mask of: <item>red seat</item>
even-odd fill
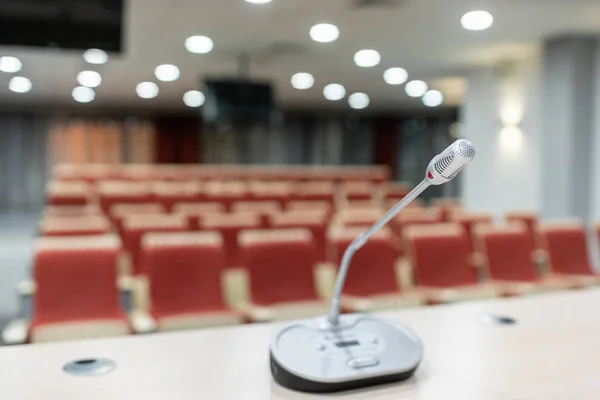
[[[221,235],[215,232],[186,232],[184,233],[151,233],[144,236],[142,246],[144,269],[147,273],[150,287],[150,312],[156,321],[160,330],[205,326],[226,325],[243,322],[241,316],[228,309],[223,300],[221,278],[225,265],[225,251]]]
[[[194,229],[200,229],[200,221],[203,216],[211,214],[220,214],[226,211],[224,204],[216,202],[198,202],[196,203],[178,203],[173,206],[173,212],[176,213],[185,215],[188,219],[190,226]]]
[[[343,210],[335,215],[334,216],[334,223],[336,226],[347,227],[370,227],[383,216],[383,212],[377,208],[371,208],[369,209]]]
[[[205,184],[204,190],[205,194],[205,199],[210,202],[218,202],[223,203],[227,211],[231,210],[231,207],[234,202],[251,200],[250,195],[246,183],[234,181],[224,182],[211,181]]]
[[[277,214],[273,214],[270,218],[270,226],[275,229],[282,229],[305,228],[310,230],[316,246],[317,261],[327,261],[326,242],[326,235],[328,223],[328,218],[326,214],[319,210],[314,211],[307,210],[303,211],[299,210],[297,211],[290,211]]]
[[[527,228],[528,233],[535,247],[538,248],[539,246],[537,235],[537,230],[538,218],[536,214],[531,212],[511,212],[506,214],[505,219],[510,222],[513,221],[518,221],[524,223]]]
[[[422,208],[417,207],[413,208],[408,208],[401,211],[390,223],[390,225],[394,233],[401,236],[402,232],[405,227],[415,225],[438,224],[443,222],[443,217],[441,211],[436,208]]]
[[[491,224],[493,221],[491,215],[488,213],[469,213],[460,211],[450,215],[450,221],[461,224],[465,231],[469,240],[469,247],[470,251],[474,250],[472,236],[474,226],[482,224]]]
[[[43,238],[39,240],[36,250],[33,273],[37,288],[33,303],[33,318],[30,333],[31,340],[37,342],[81,338],[89,336],[109,336],[129,333],[128,321],[119,301],[119,294],[116,282],[117,277],[116,270],[117,257],[120,247],[120,242],[114,235],[100,236],[57,238]]]
[[[311,211],[318,210],[323,212],[328,215],[331,215],[333,211],[332,205],[330,202],[321,200],[294,200],[287,203],[286,208],[287,211]]]
[[[334,204],[335,192],[335,184],[331,181],[323,181],[321,182],[308,182],[298,183],[296,186],[296,192],[293,198],[306,201],[325,201],[331,204]]]
[[[123,204],[121,203],[112,205],[109,211],[109,213],[111,220],[118,232],[122,232],[122,222],[125,217],[131,215],[158,214],[166,213],[163,204],[152,202],[154,203]]]
[[[70,206],[46,206],[43,211],[43,218],[58,217],[78,217],[94,215],[100,215],[102,210],[96,205]]]
[[[546,223],[540,227],[540,236],[543,248],[548,252],[549,263],[551,268],[554,273],[568,275],[595,276],[589,259],[585,227],[579,222],[567,222],[563,223]]]
[[[82,216],[62,217],[48,217],[43,220],[40,225],[40,234],[43,236],[79,236],[100,235],[109,233],[111,229],[110,221],[105,217],[101,215],[86,215]]]
[[[276,201],[244,201],[240,202],[233,203],[231,208],[232,212],[250,212],[255,213],[260,215],[261,219],[261,223],[263,228],[269,228],[269,220],[270,216],[281,211],[282,207],[280,203]]]
[[[197,182],[156,182],[152,184],[152,193],[155,200],[163,205],[167,211],[172,212],[173,210],[173,206],[177,203],[189,203],[198,202],[203,200],[203,195],[201,191],[201,185]]]
[[[351,182],[345,182],[340,185],[342,193],[344,199],[349,200],[368,200],[372,198],[376,190],[376,186],[369,181],[353,181]]]
[[[84,181],[70,181],[66,182],[62,181],[57,181],[48,185],[46,192],[47,200],[47,204],[54,206],[81,206],[86,205],[91,202],[93,193],[91,187]]]
[[[98,188],[100,207],[105,214],[108,214],[111,207],[116,204],[121,203],[147,203],[152,202],[152,196],[147,183],[135,182],[113,181],[107,181],[98,183]]]
[[[400,199],[406,196],[412,189],[412,185],[408,183],[404,182],[389,182],[383,186],[384,195],[386,199]]]
[[[124,248],[130,255],[131,269],[133,275],[137,275],[146,274],[141,263],[140,252],[141,241],[144,234],[155,232],[180,232],[190,230],[188,220],[186,216],[179,214],[148,214],[146,215],[130,215],[125,217],[122,223],[122,237]]]
[[[252,182],[249,186],[251,198],[257,201],[267,201],[280,203],[280,208],[284,208],[286,203],[291,200],[294,192],[294,185],[290,182]]]
[[[220,232],[223,238],[226,251],[226,266],[229,268],[236,268],[244,265],[239,254],[238,239],[238,235],[242,230],[249,229],[257,229],[261,228],[261,219],[259,215],[255,213],[245,212],[247,213],[212,214],[205,215],[200,222],[202,230],[211,230]]]

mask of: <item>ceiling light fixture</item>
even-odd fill
[[[364,93],[358,92],[359,93],[354,93],[350,95],[348,100],[350,107],[357,110],[364,109],[369,106],[370,100],[368,95]]]
[[[154,98],[158,95],[159,91],[158,87],[155,83],[151,82],[142,82],[137,85],[136,90],[136,94],[137,92],[138,96],[144,99],[150,99]]]
[[[485,11],[472,11],[463,15],[461,19],[461,24],[463,28],[468,30],[475,31],[485,30],[491,27],[493,23],[493,16],[489,12]]]
[[[90,88],[94,88],[100,85],[102,81],[101,75],[95,71],[81,71],[77,77],[77,81],[81,86],[85,86]]]
[[[255,4],[266,4],[271,2],[273,0],[244,0],[248,3]]]
[[[94,100],[95,98],[95,92],[92,88],[84,86],[81,86],[74,88],[72,92],[72,96],[75,101],[82,103],[88,103]]]
[[[176,81],[180,76],[180,71],[178,67],[174,65],[170,64],[163,64],[156,67],[155,71],[155,75],[157,79],[161,81],[168,82]]]
[[[339,29],[335,25],[327,23],[321,23],[313,26],[310,30],[310,36],[314,41],[323,43],[327,43],[332,42],[338,39],[340,34]]]
[[[375,50],[369,49],[364,49],[366,50],[361,50],[355,53],[354,57],[354,61],[358,67],[373,67],[378,65],[381,61],[381,57],[379,53]]]
[[[427,92],[428,88],[428,87],[427,83],[421,80],[414,80],[409,82],[408,82],[405,87],[406,94],[411,97],[418,98],[416,97],[421,97]]]
[[[201,91],[195,90],[190,90],[184,94],[183,99],[184,104],[189,107],[199,107],[203,105],[205,101],[205,96]]]
[[[314,84],[315,81],[313,76],[309,73],[300,72],[293,75],[291,79],[291,84],[295,89],[302,90],[310,89]]]
[[[9,83],[9,90],[10,90],[16,93],[25,93],[29,92],[32,88],[32,84],[31,80],[25,77],[16,76],[12,78],[11,79]]]
[[[422,99],[423,104],[426,106],[431,107],[435,107],[440,106],[443,102],[443,95],[440,91],[436,90],[430,90],[425,93],[425,94]]]
[[[408,77],[408,73],[405,69],[397,67],[393,67],[386,70],[383,75],[383,78],[386,83],[390,85],[399,85],[403,84],[407,81]]]
[[[185,44],[186,49],[190,52],[196,54],[205,54],[209,53],[213,50],[214,46],[212,39],[206,36],[202,36],[196,35],[197,36],[192,36],[186,39]]]
[[[0,70],[1,72],[10,73],[14,73],[19,72],[22,68],[22,64],[21,60],[15,57],[9,56],[2,56],[4,57],[0,57]]]
[[[335,84],[330,84],[324,87],[323,94],[326,99],[332,101],[338,101],[344,98],[346,94],[346,91],[343,85],[333,83]]]
[[[91,64],[104,64],[108,61],[109,57],[107,53],[103,50],[99,49],[88,49],[83,53],[83,57],[85,61]]]

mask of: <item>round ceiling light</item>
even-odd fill
[[[485,11],[472,11],[463,15],[461,19],[461,24],[463,28],[468,30],[475,31],[485,30],[491,27],[493,23],[493,16],[489,12]]]
[[[408,73],[405,69],[397,67],[393,67],[386,70],[383,75],[383,78],[386,83],[390,85],[399,85],[403,84],[407,81],[408,77]]]
[[[431,107],[435,107],[440,106],[443,102],[443,95],[440,91],[434,90],[430,90],[425,93],[425,94],[422,99],[423,104],[426,106]]]
[[[419,80],[414,80],[409,82],[408,82],[405,87],[406,94],[411,97],[421,97],[427,92],[428,88],[428,86],[426,82]]]
[[[107,53],[103,50],[99,49],[88,49],[83,53],[83,57],[85,61],[91,64],[104,64],[108,61],[109,57]]]
[[[346,91],[343,85],[333,83],[335,84],[330,84],[324,87],[323,94],[326,99],[332,101],[338,101],[344,98],[346,94]]]
[[[348,101],[351,108],[358,110],[366,108],[369,105],[370,101],[369,97],[367,94],[358,92],[359,93],[354,93],[350,95]]]
[[[32,84],[31,80],[25,77],[16,76],[12,78],[11,79],[9,83],[9,90],[10,90],[16,93],[25,93],[29,92],[32,88]]]
[[[158,87],[155,83],[151,82],[142,82],[137,85],[136,90],[136,94],[137,92],[138,96],[144,99],[150,99],[154,98],[158,95],[159,91]]]
[[[366,50],[361,50],[355,53],[354,57],[354,61],[358,67],[373,67],[378,65],[381,61],[381,57],[379,53],[375,50],[369,49],[364,49]]]
[[[327,43],[332,42],[338,39],[340,34],[339,29],[335,25],[327,23],[322,23],[313,26],[310,30],[310,36],[314,41],[323,43]]]
[[[203,93],[201,91],[195,90],[191,90],[187,92],[186,92],[183,97],[184,104],[189,107],[199,107],[203,105],[205,101],[205,97]]]
[[[186,49],[190,52],[196,54],[205,54],[209,53],[213,50],[214,44],[211,38],[204,36],[195,35],[197,36],[192,36],[185,40],[185,45]]]
[[[163,64],[156,67],[155,71],[155,75],[157,79],[161,81],[168,82],[176,81],[180,76],[180,71],[178,67],[174,65],[170,64]]]
[[[302,73],[297,73],[292,76],[291,80],[291,84],[295,89],[302,90],[310,89],[314,84],[315,81],[313,76],[309,73],[300,72]]]
[[[95,71],[83,71],[78,74],[77,78],[77,82],[82,86],[88,87],[90,88],[94,88],[100,85],[102,81],[101,75]]]
[[[10,73],[14,73],[19,72],[22,68],[22,64],[21,60],[15,57],[9,56],[2,56],[4,57],[0,57],[0,70],[1,72]]]
[[[74,88],[72,92],[72,96],[77,102],[84,103],[88,103],[94,100],[95,98],[95,92],[92,88],[84,86],[81,86]]]

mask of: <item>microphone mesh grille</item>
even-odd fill
[[[469,141],[463,140],[458,145],[458,149],[462,157],[470,157],[474,156],[475,152],[475,149],[473,145]]]
[[[443,173],[449,165],[453,162],[454,156],[455,155],[451,154],[445,157],[444,157],[437,161],[434,165],[435,170],[440,174],[444,174]]]

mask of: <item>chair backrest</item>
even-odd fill
[[[397,283],[395,266],[397,257],[392,238],[392,233],[389,229],[384,228],[373,235],[353,256],[344,287],[343,294],[362,297],[385,294],[396,293],[400,291]],[[339,266],[345,251],[349,245],[357,236],[366,230],[359,228],[346,228],[333,233],[329,238],[330,246],[333,250],[335,263]]]
[[[176,203],[173,207],[173,212],[176,213],[185,215],[188,219],[190,226],[195,229],[200,229],[200,222],[203,216],[210,214],[219,214],[227,212],[224,204],[219,202],[195,202],[193,203]]]
[[[173,211],[173,206],[177,203],[194,202],[201,201],[203,196],[201,189],[201,184],[198,182],[166,182],[155,182],[151,185],[151,189],[154,199],[163,205],[166,210]]]
[[[150,191],[148,183],[140,182],[108,181],[103,181],[98,184],[98,191],[100,206],[104,213],[108,214],[112,205],[119,203],[145,203],[152,202],[152,195]]]
[[[441,211],[436,208],[423,208],[415,207],[413,208],[407,208],[403,210],[391,221],[390,225],[395,233],[401,235],[404,228],[415,225],[438,224],[443,222],[443,216]]]
[[[473,232],[474,244],[476,250],[484,255],[489,272],[491,278],[495,280],[518,281],[535,281],[539,279],[539,276],[532,258],[534,247],[526,225],[520,222],[512,222],[502,226],[496,226],[484,224],[475,226]]]
[[[286,211],[309,211],[318,210],[323,212],[327,214],[327,215],[331,215],[333,208],[331,203],[327,201],[319,200],[293,200],[288,202],[286,206]]]
[[[259,214],[250,212],[239,213],[219,214],[209,214],[201,218],[200,225],[203,230],[207,230],[218,231],[222,235],[226,253],[226,266],[229,268],[235,268],[243,265],[239,252],[238,241],[238,235],[242,230],[257,229],[261,229],[261,219]]]
[[[316,248],[317,256],[318,261],[327,261],[327,251],[326,236],[328,224],[328,217],[325,212],[318,210],[298,210],[296,211],[289,211],[271,215],[269,225],[274,229],[294,229],[305,228],[311,231]]]
[[[457,210],[457,212],[451,214],[449,218],[451,222],[460,223],[463,227],[466,233],[469,240],[470,246],[470,250],[473,251],[473,245],[472,236],[473,232],[472,230],[475,225],[486,224],[493,224],[493,219],[490,213],[473,213]]]
[[[43,211],[43,218],[60,217],[77,217],[95,215],[101,215],[101,209],[96,205],[77,205],[73,206],[67,205],[62,206],[46,206]]]
[[[404,231],[404,237],[406,241],[408,254],[414,267],[414,274],[417,284],[421,286],[442,287],[454,287],[473,284],[477,283],[477,275],[474,267],[469,263],[470,247],[470,242],[464,229],[460,224],[452,223],[445,224],[409,226]]]
[[[584,225],[579,222],[559,222],[555,223],[546,223],[541,225],[539,229],[542,247],[548,252],[550,266],[553,272],[560,274],[589,275],[593,273],[588,253],[586,233]]]
[[[530,212],[510,212],[506,214],[505,219],[510,222],[513,221],[519,221],[524,223],[531,238],[534,244],[534,246],[538,247],[537,229],[538,221],[538,217],[536,213]]]
[[[269,219],[270,215],[280,212],[282,208],[281,203],[277,201],[272,200],[270,201],[245,201],[237,202],[233,203],[231,208],[232,212],[253,212],[259,214],[261,218],[261,223],[263,228],[269,228]]]
[[[299,200],[310,201],[325,201],[332,204],[334,200],[336,191],[335,188],[335,184],[331,181],[324,181],[320,182],[304,182],[296,184],[296,191],[294,197]]]
[[[109,233],[111,229],[110,221],[105,217],[101,215],[85,215],[83,216],[53,217],[46,217],[40,224],[40,234],[43,236],[77,236],[100,235]]]
[[[216,202],[220,202],[224,204],[226,210],[230,210],[233,203],[239,201],[250,200],[250,194],[246,183],[237,181],[229,181],[225,182],[219,181],[209,181],[204,186],[204,193],[206,201]]]
[[[348,182],[345,182],[340,185],[344,198],[348,200],[366,200],[372,198],[376,188],[374,184],[369,181],[352,181]]]
[[[285,207],[285,204],[292,199],[292,196],[295,191],[295,185],[290,182],[252,182],[249,186],[251,198],[260,201],[273,201],[279,203],[281,208]]]
[[[129,215],[158,214],[166,213],[165,207],[161,203],[153,202],[151,203],[139,203],[135,204],[127,203],[119,203],[112,205],[109,211],[110,217],[118,232],[121,232],[122,228],[122,222],[125,217]]]
[[[373,208],[369,209],[342,210],[334,216],[334,223],[342,227],[351,227],[353,226],[368,227],[372,225],[383,216],[383,212],[377,208]]]
[[[36,246],[33,270],[34,279],[37,284],[37,291],[34,297],[33,308],[34,322],[39,323],[47,323],[67,321],[117,318],[122,315],[116,280],[117,257],[120,247],[119,238],[113,235],[104,236],[39,238]]]
[[[385,184],[383,188],[385,195],[385,199],[395,199],[402,198],[408,194],[412,189],[412,184],[405,182],[398,182],[392,183],[390,182]]]
[[[140,258],[140,249],[142,237],[146,234],[154,232],[184,232],[190,229],[187,217],[181,214],[143,214],[141,215],[129,215],[124,218],[122,224],[122,237],[124,248],[130,255],[134,275],[144,274],[143,266]]]
[[[49,184],[46,190],[47,202],[49,205],[58,206],[80,206],[88,204],[91,200],[92,196],[92,188],[84,181],[54,181]]]
[[[317,297],[314,278],[314,270],[317,259],[316,249],[310,231],[306,229],[288,229],[280,230],[245,231],[241,233],[239,241],[243,259],[249,273],[250,283],[250,296],[253,303],[260,305],[270,305],[282,303],[315,300]]]
[[[150,283],[150,309],[154,316],[159,317],[169,315],[221,310],[225,308],[221,286],[221,275],[225,266],[225,251],[221,235],[216,232],[185,232],[181,233],[149,233],[142,238],[141,258]]]

